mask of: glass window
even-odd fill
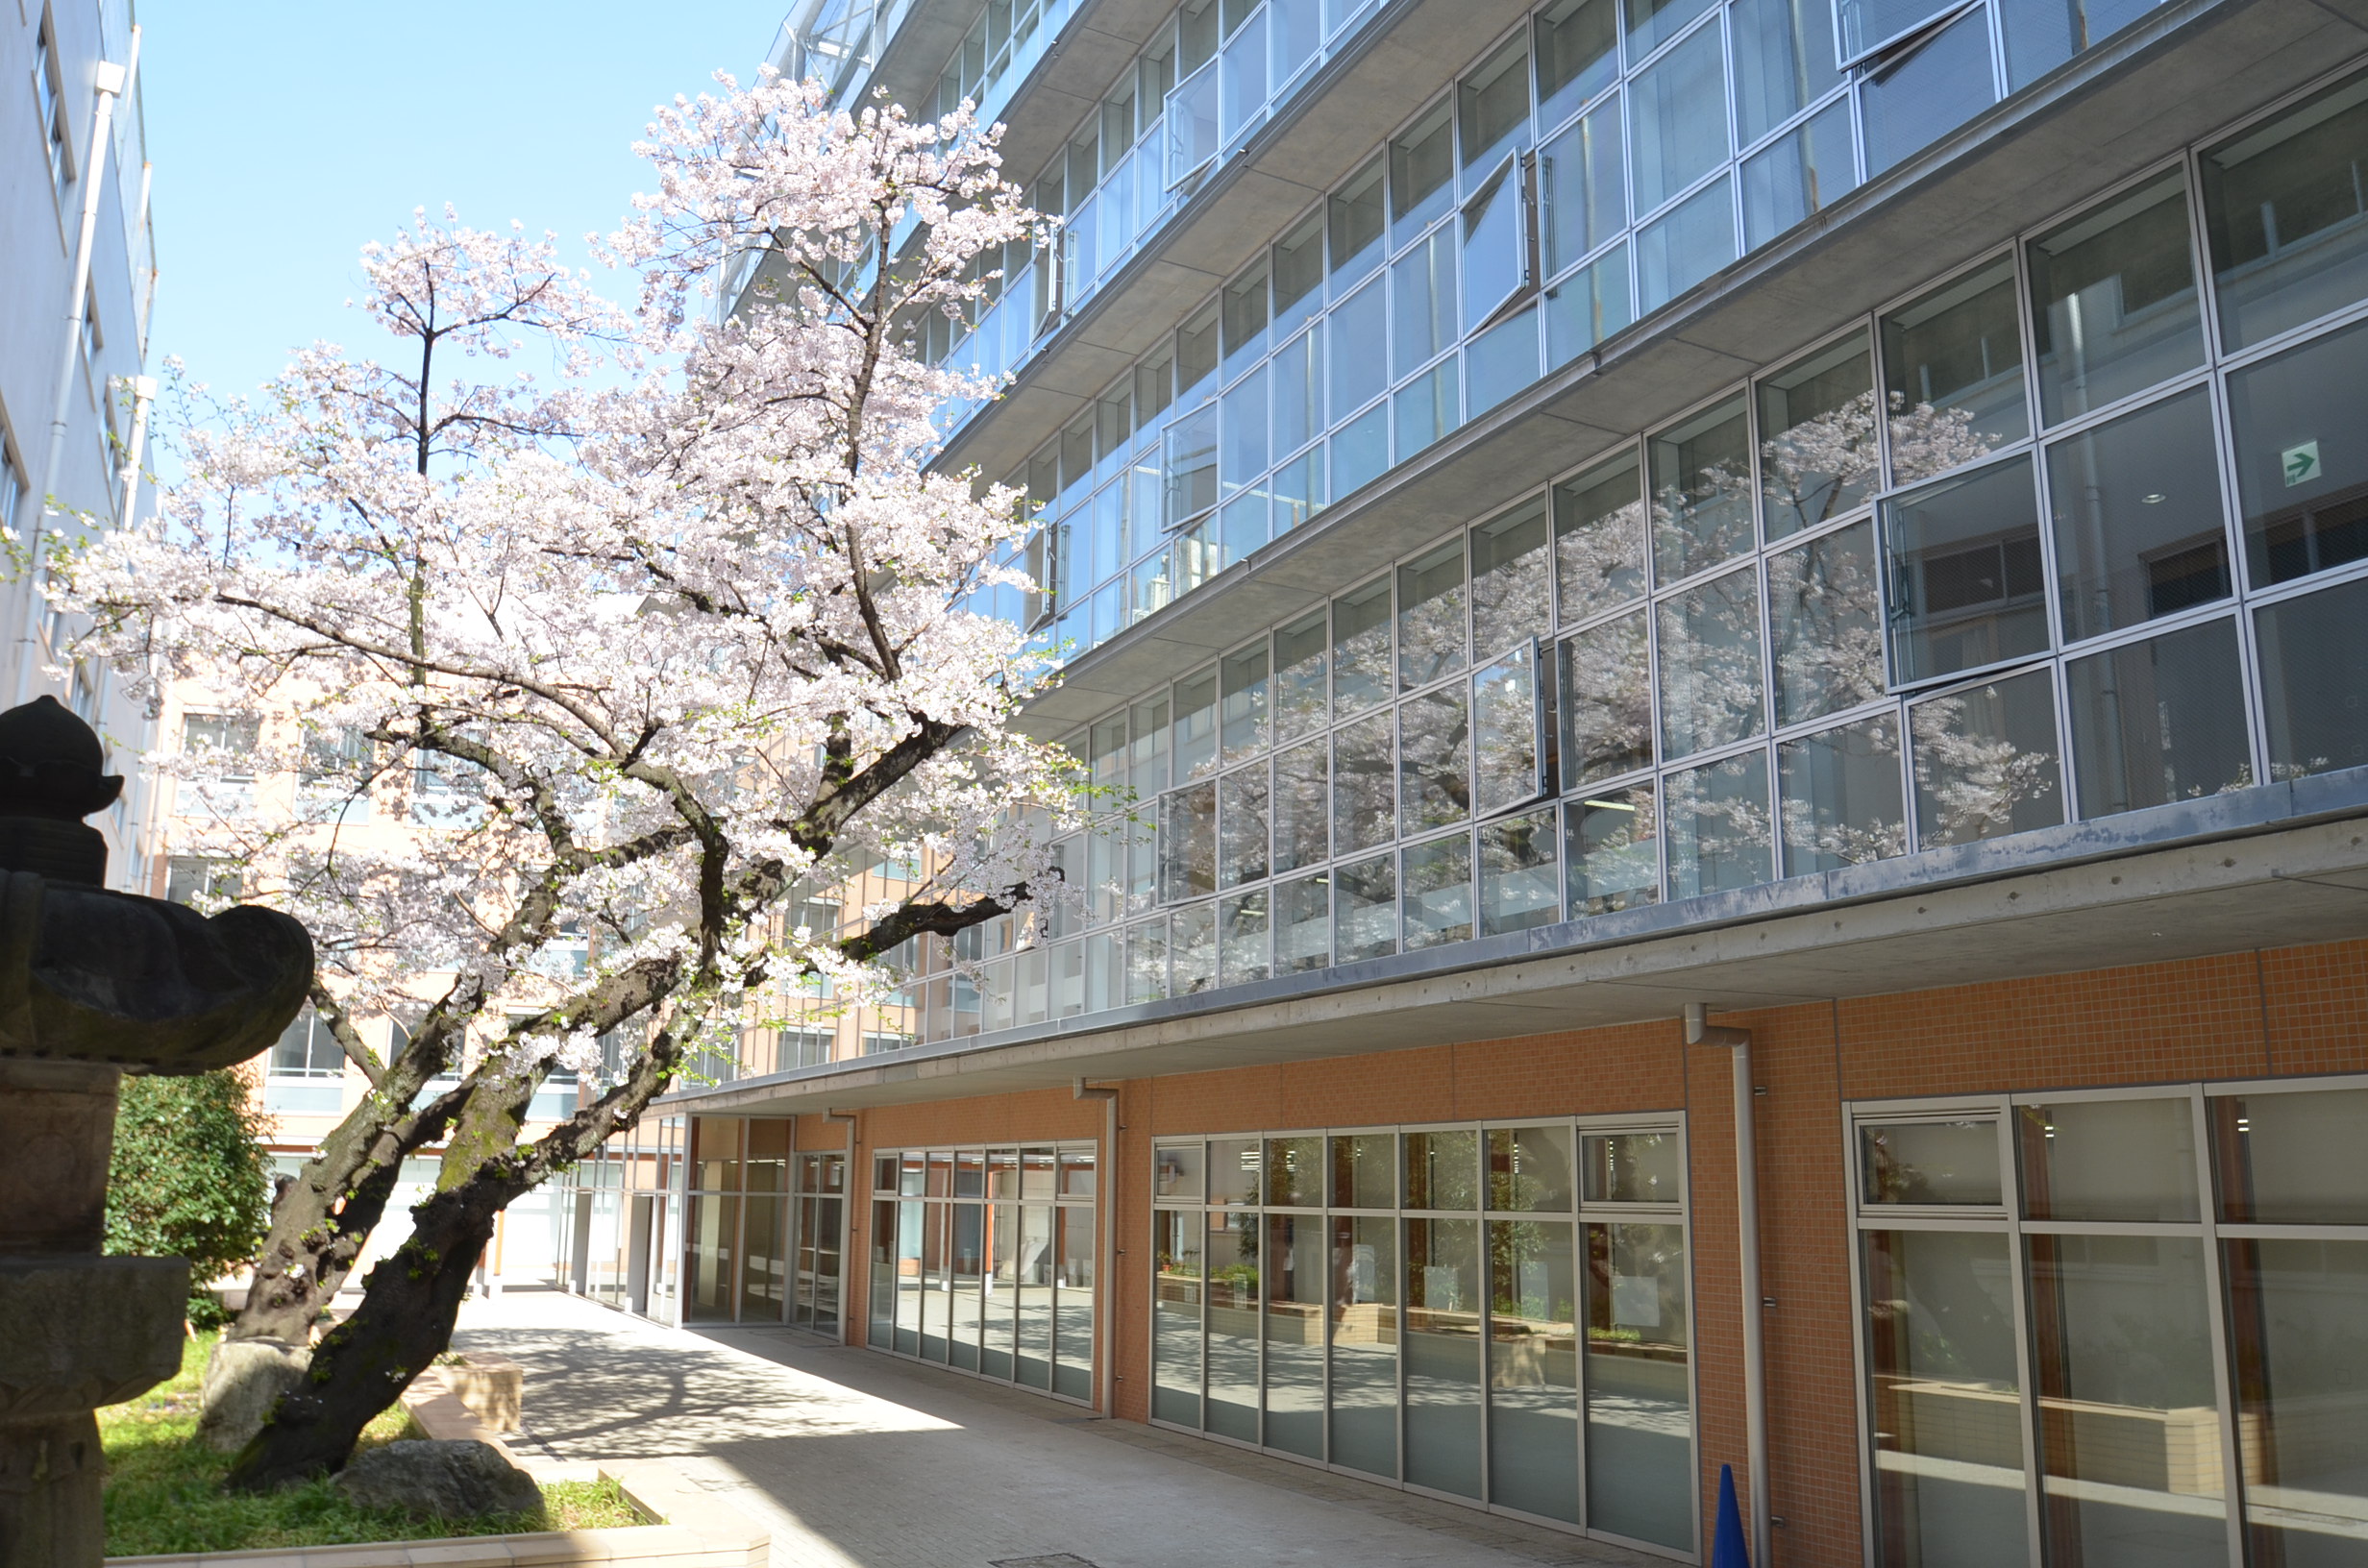
[[[1430,222],[1447,211],[1452,198],[1453,154],[1453,122],[1449,102],[1442,100],[1390,145],[1390,177],[1393,243],[1401,245]]]
[[[1287,741],[1321,728],[1327,714],[1327,663],[1328,628],[1325,613],[1320,609],[1275,632],[1273,643],[1273,726],[1277,741]]]
[[[1254,765],[1226,773],[1220,781],[1220,828],[1217,887],[1227,888],[1265,878],[1269,873],[1269,821],[1270,785],[1268,770],[1264,765]]]
[[[1841,98],[1745,161],[1740,174],[1746,251],[1756,249],[1834,203],[1859,184],[1850,104]]]
[[[1272,890],[1273,962],[1276,973],[1298,973],[1328,967],[1331,962],[1331,914],[1329,878],[1321,872],[1312,876],[1277,883]]]
[[[1530,282],[1523,187],[1517,160],[1508,158],[1483,184],[1462,210],[1461,233],[1464,302],[1462,331],[1468,334],[1489,321]]]
[[[1395,447],[1401,459],[1422,451],[1459,424],[1459,362],[1452,354],[1400,390],[1394,399],[1392,413]]]
[[[1230,764],[1265,748],[1268,712],[1268,648],[1262,643],[1226,656],[1220,664],[1222,681],[1221,724],[1223,759]]]
[[[1695,1547],[1688,1282],[1684,1228],[1674,1224],[1601,1223],[1585,1225],[1588,1262],[1584,1385],[1586,1475],[1590,1527],[1688,1552]]]
[[[1571,1135],[1567,1125],[1551,1124],[1492,1129],[1485,1135],[1488,1164],[1488,1208],[1498,1211],[1570,1213],[1574,1189]]]
[[[1666,583],[1685,578],[1751,548],[1753,541],[1750,438],[1744,403],[1739,398],[1715,406],[1656,435],[1648,442],[1653,490],[1654,556],[1658,580]]]
[[[1336,295],[1344,285],[1366,274],[1379,261],[1385,222],[1384,165],[1378,155],[1333,192],[1327,203],[1330,262]]]
[[[1681,1140],[1674,1131],[1587,1133],[1581,1139],[1584,1202],[1591,1206],[1607,1203],[1650,1203],[1674,1205],[1681,1201],[1684,1178]]]
[[[2204,351],[2199,300],[2196,293],[2183,170],[2175,170],[2030,242],[2027,254],[2034,298],[2034,329],[2042,416],[2050,424],[2103,406],[2203,362]]]
[[[1204,1417],[1207,1431],[1249,1443],[1258,1442],[1260,1424],[1259,1284],[1262,1220],[1256,1213],[1206,1214],[1207,1299],[1206,1384]],[[1258,1145],[1253,1139],[1246,1146],[1253,1154]]]
[[[1910,709],[1918,842],[1925,848],[1992,838],[2056,824],[2063,820],[2053,692],[2048,673],[2044,668],[1926,701]]]
[[[1418,1210],[1469,1211],[1479,1208],[1478,1165],[1480,1141],[1476,1130],[1458,1129],[1403,1134],[1404,1166],[1404,1208]]]
[[[1161,1144],[1156,1147],[1154,1193],[1157,1198],[1195,1201],[1201,1199],[1204,1188],[1204,1146],[1197,1140],[1184,1143]]]
[[[1893,482],[1905,484],[1946,471],[2027,436],[2031,429],[2024,385],[2012,259],[2003,258],[1937,289],[1882,319],[1882,340]]]
[[[1397,945],[1397,905],[1394,856],[1386,853],[1366,861],[1334,869],[1334,947],[1337,963],[1344,964],[1395,952]]]
[[[1534,642],[1509,652],[1472,675],[1471,746],[1474,773],[1472,814],[1483,816],[1516,806],[1547,793],[1541,732],[1541,710],[1535,667],[1537,651]]]
[[[1176,390],[1173,402],[1179,404],[1190,404],[1219,368],[1220,306],[1213,302],[1180,326],[1176,337]]]
[[[1385,399],[1342,428],[1328,442],[1331,485],[1336,496],[1348,496],[1380,476],[1389,466],[1391,407]]]
[[[1386,299],[1383,285],[1377,282],[1333,309],[1328,323],[1330,408],[1344,412],[1362,405],[1388,384]]]
[[[1570,1224],[1526,1218],[1487,1224],[1491,1311],[1488,1322],[1489,1437],[1489,1495],[1492,1504],[1575,1524],[1578,1519],[1577,1463],[1578,1456],[1577,1366],[1571,1354],[1579,1299]]]
[[[1992,1116],[1961,1119],[1860,1123],[1861,1202],[1867,1205],[1998,1206],[2004,1203],[1998,1125]]]
[[[1748,567],[1694,587],[1660,603],[1658,610],[1662,752],[1673,759],[1738,741],[1764,731],[1758,574]]]
[[[1388,698],[1394,689],[1391,578],[1385,576],[1334,600],[1332,618],[1332,686],[1335,708],[1343,717],[1361,712]]]
[[[2222,1451],[2202,1238],[2190,1237],[2032,1235],[2028,1237],[2034,1349],[2033,1374],[2044,1417],[2037,1426],[2047,1505],[2039,1510],[2048,1561],[2127,1561],[2138,1556],[2164,1563],[2216,1565],[2229,1561]],[[2107,1435],[2134,1426],[2162,1429],[2165,1450],[2193,1452],[2195,1460],[2132,1464]]]
[[[1165,515],[1168,526],[1181,525],[1212,507],[1218,500],[1219,404],[1210,401],[1172,420],[1165,429],[1163,465],[1166,477]]]
[[[1405,836],[1464,820],[1470,814],[1471,723],[1466,692],[1452,686],[1410,700],[1399,706],[1399,833]]]
[[[2224,598],[2232,591],[2211,416],[2206,390],[2199,388],[2082,433],[2048,449],[2048,477],[2061,614],[2067,638],[2083,638]]]
[[[1216,890],[1216,785],[1206,783],[1169,793],[1161,797],[1159,839],[1161,852],[1160,899],[1164,903],[1198,896]]]
[[[1552,126],[1616,80],[1618,70],[1616,0],[1557,0],[1538,13],[1534,29],[1539,124]]]
[[[1196,1428],[1200,1425],[1203,1269],[1200,1245],[1207,1219],[1199,1211],[1162,1211],[1152,1215],[1155,1261],[1153,1285],[1154,1317],[1152,1355],[1154,1361],[1153,1417]]]
[[[2232,1223],[2294,1224],[2368,1224],[2368,1142],[2359,1133],[2368,1123],[2368,1089],[2325,1089],[2214,1096],[2208,1100],[2216,1153],[2222,1221]]]
[[[1412,690],[1427,684],[1462,667],[1465,661],[1464,543],[1459,537],[1397,569],[1398,604],[1397,632],[1399,690]]]
[[[1443,229],[1392,264],[1393,330],[1393,377],[1402,379],[1457,339],[1456,233]]]
[[[2076,54],[2087,50],[2154,10],[2158,0],[2005,0],[2000,9],[2010,92],[2017,92]]]
[[[1240,372],[1264,352],[1268,341],[1269,294],[1267,262],[1263,257],[1225,285],[1221,300],[1222,337],[1225,372],[1228,378]]]
[[[1624,241],[1544,291],[1548,367],[1560,367],[1624,328],[1634,319],[1628,248]]]
[[[1885,1542],[1886,1568],[1999,1568],[2030,1562],[2011,1262],[2003,1233],[1881,1231],[1862,1232],[1865,1310],[1864,1335],[1875,1454],[1871,1471],[1877,1536]]]
[[[2338,1563],[2357,1554],[2357,1521],[2368,1512],[2368,1459],[2357,1420],[2332,1417],[2337,1402],[2348,1411],[2368,1383],[2368,1347],[2358,1328],[2368,1317],[2368,1240],[2314,1239],[2227,1240],[2229,1317],[2235,1343],[2230,1358],[2245,1464],[2245,1527],[2255,1563]],[[2339,1547],[2330,1521],[2340,1521],[2353,1546]]]
[[[1883,695],[1884,683],[1880,583],[1871,524],[1862,522],[1767,559],[1775,676],[1776,723],[1782,727],[1856,705]]]
[[[1668,881],[1671,898],[1682,898],[1744,888],[1772,878],[1767,766],[1764,750],[1755,751],[1668,775],[1666,782],[1669,823]]]
[[[2190,1100],[2182,1096],[2134,1099],[2077,1100],[2018,1108],[2025,1210],[2032,1219],[2073,1221],[2191,1221],[2199,1218],[2196,1148]]]
[[[1270,403],[1268,371],[1263,365],[1222,395],[1221,399],[1223,440],[1219,461],[1220,497],[1232,497],[1254,482],[1269,465]],[[1262,529],[1257,543],[1265,542]],[[1246,549],[1231,555],[1247,553]]]
[[[1273,449],[1278,453],[1291,453],[1323,429],[1321,331],[1320,327],[1302,333],[1278,350],[1270,362]]]
[[[2222,794],[2254,783],[2235,623],[2223,619],[2071,662],[2067,667],[2074,759],[2081,817],[2094,818],[2172,801]]]
[[[1645,582],[1644,509],[1640,498],[1638,466],[1632,452],[1583,476],[1556,486],[1553,495],[1557,591],[1562,624],[1575,625],[1643,593]]]
[[[1529,80],[1526,41],[1517,36],[1458,85],[1462,164],[1469,170],[1505,149],[1527,145],[1530,123]]]
[[[1830,9],[1812,0],[1741,0],[1730,11],[1739,135],[1747,146],[1821,96],[1839,81]],[[1842,135],[1845,148],[1849,134],[1845,117]]]
[[[1395,774],[1393,715],[1386,711],[1335,730],[1332,739],[1332,803],[1337,853],[1351,853],[1390,843],[1395,837]]]
[[[1320,211],[1310,214],[1272,246],[1271,263],[1273,331],[1278,338],[1285,336],[1321,306],[1324,270],[1324,220]]]
[[[1481,1314],[1485,1283],[1479,1271],[1479,1225],[1477,1219],[1411,1219],[1406,1222],[1407,1267],[1405,1338],[1404,1479],[1410,1483],[1474,1498],[1481,1496]]]
[[[2350,411],[2368,406],[2368,324],[2353,327],[2230,374],[2228,390],[2249,574],[2256,587],[2296,578],[2368,556],[2368,446]]]
[[[1300,525],[1325,504],[1326,483],[1324,453],[1320,448],[1313,448],[1276,470],[1270,479],[1274,507],[1274,533],[1279,534]]]
[[[1169,994],[1167,922],[1161,919],[1128,927],[1125,941],[1126,1002],[1132,1004],[1163,998]]]
[[[1639,306],[1643,313],[1655,311],[1737,259],[1738,253],[1729,180],[1722,176],[1640,230],[1636,238]]]
[[[1781,744],[1778,750],[1785,874],[1788,876],[1833,870],[1903,854],[1907,846],[1897,723],[1887,714]]]
[[[1223,1139],[1211,1140],[1208,1145],[1208,1203],[1221,1206],[1256,1204],[1261,1185],[1261,1142],[1255,1139]]]
[[[1545,499],[1540,497],[1475,527],[1470,534],[1472,648],[1481,657],[1517,644],[1543,630],[1549,625],[1548,585],[1549,555]]]
[[[1625,7],[1628,33],[1627,53],[1631,61],[1640,60],[1683,30],[1690,21],[1712,8],[1712,0],[1626,0]]]
[[[1837,8],[1841,31],[1841,59],[1855,61],[1909,36],[1952,9],[1953,0],[1840,0]]]
[[[1549,276],[1614,237],[1625,226],[1627,210],[1619,103],[1616,98],[1607,101],[1544,146],[1538,159],[1542,263]]]
[[[1380,1216],[1329,1215],[1332,1288],[1327,1311],[1327,1345],[1330,1357],[1330,1461],[1335,1464],[1395,1481],[1398,1473],[1398,1428],[1400,1409],[1396,1324],[1398,1220]],[[1391,1194],[1385,1190],[1377,1207],[1388,1207]],[[1335,1153],[1344,1141],[1378,1141],[1335,1139]]]
[[[1568,910],[1573,919],[1653,903],[1659,898],[1659,831],[1653,786],[1648,782],[1616,791],[1608,791],[1565,804],[1564,817]]]
[[[1863,503],[1878,478],[1871,360],[1863,333],[1804,357],[1759,383],[1760,481],[1767,532],[1771,539],[1813,527]]]
[[[1169,951],[1171,995],[1185,996],[1214,988],[1217,983],[1217,949],[1216,904],[1203,902],[1176,910],[1170,919]]]
[[[1645,613],[1640,610],[1582,631],[1562,642],[1558,693],[1562,704],[1559,742],[1563,788],[1566,790],[1649,767],[1653,761],[1651,695]]]
[[[2050,639],[2043,595],[2043,571],[2029,456],[2024,456],[1944,480],[1884,504],[1891,585],[1892,653],[1898,680],[1912,683],[2043,650]]]
[[[2200,160],[2206,225],[2211,254],[2224,346],[2234,351],[2368,296],[2368,78],[2354,78],[2204,153]]]
[[[1148,796],[1169,785],[1169,700],[1164,697],[1132,704],[1130,726],[1133,736],[1130,763],[1131,783],[1139,796]]]
[[[1404,945],[1408,950],[1469,940],[1473,934],[1471,843],[1468,833],[1459,833],[1404,850],[1401,876]]]
[[[1912,156],[1990,107],[1996,101],[1986,8],[1976,7],[1894,62],[1868,76],[1862,90],[1867,174],[1872,178]]]
[[[1331,1202],[1334,1207],[1387,1210],[1396,1207],[1395,1137],[1388,1134],[1359,1134],[1331,1138]]]
[[[1328,858],[1328,749],[1321,738],[1277,753],[1274,763],[1272,801],[1273,834],[1273,870],[1279,873],[1320,865]]]
[[[1266,1215],[1266,1251],[1261,1277],[1265,1297],[1263,1375],[1265,1416],[1263,1445],[1315,1459],[1322,1458],[1325,1427],[1325,1348],[1318,1327],[1323,1313],[1327,1264],[1326,1227],[1320,1214],[1272,1214]],[[1304,1144],[1320,1150],[1321,1139],[1273,1140],[1278,1147]],[[1308,1161],[1310,1185],[1319,1184],[1320,1161],[1312,1156]]]
[[[1467,396],[1470,414],[1475,417],[1493,408],[1529,385],[1541,374],[1538,308],[1527,304],[1469,341],[1464,354],[1468,375]]]
[[[1218,765],[1218,674],[1212,666],[1177,683],[1173,690],[1174,700],[1173,751],[1175,776],[1179,783],[1213,773]]]
[[[2261,658],[2261,710],[2269,723],[2269,778],[2284,779],[2368,764],[2368,716],[2363,716],[2358,672],[2368,667],[2368,580],[2356,580],[2261,610],[2254,623]]]
[[[1489,822],[1479,829],[1480,935],[1492,935],[1558,922],[1562,918],[1553,812],[1548,811]]]

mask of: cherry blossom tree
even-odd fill
[[[605,254],[639,279],[638,299],[612,306],[540,242],[426,220],[364,254],[367,314],[401,349],[397,364],[313,347],[253,404],[185,432],[185,478],[155,528],[108,535],[60,566],[60,601],[93,618],[86,646],[152,693],[191,682],[219,701],[233,744],[172,765],[224,806],[194,848],[241,871],[244,894],[306,919],[323,954],[313,1005],[372,1088],[282,1198],[237,1335],[301,1346],[386,1207],[405,1156],[442,1144],[436,1189],[413,1208],[411,1237],[368,1274],[360,1308],[310,1350],[309,1374],[234,1463],[232,1485],[257,1490],[342,1465],[361,1430],[446,1345],[470,1275],[503,1206],[586,1158],[738,1028],[747,1000],[781,979],[819,972],[859,998],[899,943],[955,932],[1051,895],[1047,844],[1081,817],[1075,767],[1010,723],[1044,674],[1014,627],[969,608],[979,589],[1024,582],[1004,562],[1024,524],[1019,496],[932,469],[940,407],[994,386],[923,362],[913,345],[930,315],[962,311],[988,281],[974,259],[1040,233],[968,110],[924,125],[888,107],[835,112],[820,87],[768,77],[661,110],[645,145],[657,185]],[[865,909],[853,935],[793,926],[793,899],[886,853],[927,870],[902,899]],[[560,1067],[598,1081],[569,1118],[530,1140],[521,1130],[534,1090]],[[399,835],[363,832],[347,807],[367,797],[424,826]],[[757,284],[727,319],[716,296],[755,252]],[[382,1057],[353,1019],[383,1013],[406,1025]],[[227,781],[293,776],[280,793]],[[630,1045],[604,1075],[603,1039]]]

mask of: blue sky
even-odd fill
[[[358,247],[407,223],[413,207],[454,204],[470,226],[555,231],[575,264],[586,264],[580,235],[613,231],[646,178],[630,149],[655,103],[706,87],[718,67],[748,81],[772,42],[788,0],[707,0],[678,9],[587,0],[563,6],[512,0],[415,0],[399,7],[336,0],[141,0],[142,75],[160,281],[151,337],[151,367],[172,354],[217,392],[250,391],[284,365],[290,348],[319,339],[360,345],[362,319],[344,303],[358,292]],[[622,300],[625,281],[604,273]]]

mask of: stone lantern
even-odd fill
[[[93,1568],[103,1560],[102,1458],[94,1409],[148,1390],[180,1367],[188,1283],[185,1261],[100,1256],[117,1091],[125,1071],[190,1074],[234,1065],[266,1049],[303,1006],[313,969],[312,943],[300,922],[276,912],[240,906],[210,919],[179,904],[105,890],[106,842],[81,820],[113,803],[124,780],[103,773],[105,751],[91,727],[46,696],[0,714],[0,1562],[11,1568]]]

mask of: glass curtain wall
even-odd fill
[[[1091,1143],[874,1153],[868,1344],[1079,1402],[1093,1402],[1097,1286],[1097,1150]]]
[[[695,1116],[689,1118],[683,1253],[685,1322],[787,1322],[836,1333],[839,1308],[839,1261],[844,1245],[844,1154],[831,1151],[800,1154],[793,1150],[794,1122],[786,1118]]]
[[[569,1289],[667,1324],[677,1322],[686,1260],[682,1242],[684,1200],[680,1192],[688,1117],[650,1117],[613,1139],[556,1188],[552,1207],[557,1270]]]
[[[2368,1562],[2368,1370],[2357,1327],[2368,1309],[2368,1164],[2357,1137],[2368,1086],[2290,1083],[2044,1094],[1854,1108],[1852,1132],[1872,1521],[1869,1560],[1893,1568],[2016,1564],[2331,1567]]]
[[[2368,78],[2352,77],[2274,111],[1900,302],[1260,635],[1070,738],[1100,781],[1146,807],[1065,850],[1090,888],[1081,911],[1030,933],[1077,982],[1034,1006],[1012,960],[980,955],[1003,1022],[1036,1021],[1873,862],[2368,764],[2368,724],[2348,696],[2368,674],[2368,478],[2333,425],[2368,402],[2368,211],[2356,197],[2368,127]],[[925,1039],[963,1029],[957,1009],[924,1020]]]
[[[1601,1535],[1690,1552],[1695,1543],[1693,1402],[1682,1134],[1674,1117],[1160,1139],[1154,1153],[1153,1419],[1330,1466]]]

